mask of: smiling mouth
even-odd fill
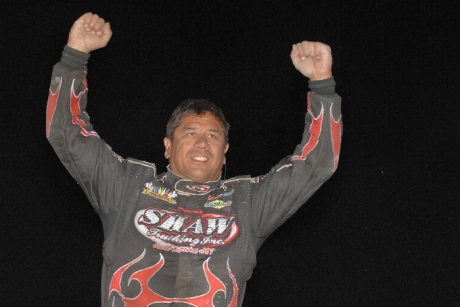
[[[196,161],[205,162],[209,159],[205,157],[193,157],[192,159]]]

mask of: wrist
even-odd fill
[[[69,47],[78,51],[86,53],[90,53],[91,49],[90,51],[86,44],[77,42],[70,40],[68,40],[67,45]]]
[[[321,74],[315,74],[311,76],[309,76],[309,79],[312,81],[319,81],[328,79],[332,77],[332,72],[327,72],[329,73]]]

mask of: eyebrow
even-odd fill
[[[209,129],[208,132],[212,132],[221,134],[223,132],[221,130],[215,129]]]
[[[212,129],[208,129],[207,132],[210,132],[219,134],[224,135],[224,133],[220,130],[219,129],[215,129],[211,128]],[[196,127],[184,127],[183,130],[186,131],[193,131],[200,130]]]

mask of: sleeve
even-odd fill
[[[251,221],[254,233],[260,237],[266,237],[282,224],[304,204],[311,196],[336,170],[338,163],[342,131],[341,99],[335,92],[335,81],[332,77],[325,80],[310,82],[309,86],[311,90],[307,95],[307,113],[305,117],[305,126],[303,136],[300,144],[296,146],[293,154],[283,159],[264,176],[260,178],[253,178],[254,183],[250,209]]]
[[[49,92],[46,115],[46,136],[64,166],[82,188],[95,210],[100,214],[114,212],[118,208],[125,162],[122,158],[115,154],[93,129],[89,116],[85,111],[87,102],[88,87],[86,78],[87,70],[86,65],[90,54],[82,53],[65,45],[61,61],[54,66]]]

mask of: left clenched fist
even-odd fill
[[[83,52],[88,53],[94,50],[105,47],[109,41],[112,35],[112,31],[108,22],[96,14],[88,12],[75,21],[70,31],[67,44],[70,47]]]
[[[303,75],[314,81],[326,79],[332,77],[332,60],[331,49],[328,45],[318,42],[303,41],[292,46],[291,59],[296,69],[300,71]]]

